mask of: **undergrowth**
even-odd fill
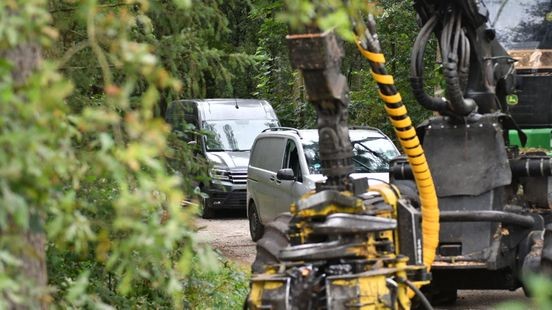
[[[201,264],[198,263],[198,258],[194,258],[190,275],[184,286],[184,294],[186,299],[183,303],[187,309],[242,309],[249,287],[249,271],[245,268],[225,259],[227,258],[220,257],[221,262],[220,267],[216,270],[206,270],[201,268]]]

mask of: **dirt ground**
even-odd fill
[[[198,230],[198,237],[200,241],[208,243],[225,257],[240,264],[245,268],[249,268],[255,257],[255,245],[251,240],[248,228],[248,223],[243,214],[237,214],[230,213],[222,214],[218,219],[207,220],[198,218],[196,223]],[[515,301],[528,302],[520,288],[516,292],[502,291],[479,291],[467,290],[459,291],[458,299],[455,305],[444,307],[438,307],[435,309],[475,309],[479,310],[486,309],[496,309],[498,304],[507,301]]]
[[[211,220],[201,219],[197,219],[196,223],[198,230],[198,237],[200,242],[208,242],[215,249],[220,252],[223,256],[244,266],[250,266],[254,260],[255,254],[255,244],[250,237],[248,227],[248,221],[242,217],[240,218],[228,217],[230,218],[219,218]]]

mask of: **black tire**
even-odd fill
[[[205,198],[202,199],[201,210],[201,214],[202,218],[207,219],[211,219],[215,217],[215,211],[212,207],[210,202],[209,199]]]
[[[456,303],[458,295],[456,289],[450,289],[444,290],[433,287],[430,285],[421,288],[422,293],[423,293],[433,306],[450,306]],[[425,308],[416,295],[412,301],[412,309],[425,309]]]
[[[440,291],[435,294],[434,293],[431,297],[431,301],[432,305],[441,306],[448,306],[452,305],[456,303],[458,296],[457,291],[458,290],[454,289],[452,290],[446,290]]]
[[[401,197],[410,200],[410,201],[414,206],[419,207],[420,203],[418,191],[415,182],[408,180],[395,180],[393,183],[399,190]]]
[[[256,248],[257,251],[255,259],[252,265],[252,273],[263,273],[267,265],[275,264],[279,263],[278,255],[281,250],[289,245],[289,240],[287,232],[291,218],[291,213],[282,213],[264,227],[264,235],[257,241]]]
[[[254,242],[258,241],[263,235],[264,231],[264,226],[261,222],[260,219],[255,203],[251,201],[248,208],[248,211],[247,216],[248,214],[249,227],[251,238]]]

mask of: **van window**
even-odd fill
[[[287,143],[282,168],[289,168],[293,170],[295,176],[297,181],[302,182],[302,175],[297,146],[293,140],[289,139]]]
[[[285,139],[276,137],[268,137],[259,139],[255,144],[253,151],[250,157],[250,165],[259,168],[271,171],[276,172],[281,168],[285,145]]]
[[[206,151],[249,151],[257,135],[267,128],[278,126],[277,120],[255,119],[250,120],[246,119],[240,119],[236,120],[211,120],[203,122],[203,129],[208,131],[206,138]]]
[[[355,173],[364,173],[389,172],[389,161],[399,155],[398,151],[391,141],[385,137],[374,137],[372,132],[362,130],[350,130],[349,132],[353,149],[353,161]],[[319,150],[318,135],[311,137],[304,137],[303,141],[303,147],[310,174],[321,174],[322,170]]]

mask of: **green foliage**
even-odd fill
[[[184,83],[173,78],[179,71],[170,72],[162,67],[169,57],[163,54],[164,42],[175,48],[188,38],[195,39],[185,26],[187,22],[195,22],[197,26],[212,18],[220,18],[220,29],[200,36],[217,36],[216,32],[227,27],[219,11],[206,3],[194,3],[193,10],[189,12],[189,1],[157,2],[150,8],[148,1],[80,1],[42,1],[13,0],[2,3],[3,18],[0,22],[0,48],[9,49],[32,42],[47,43],[46,58],[23,85],[15,85],[10,72],[16,69],[0,53],[0,143],[3,151],[0,156],[0,290],[10,301],[36,308],[38,302],[50,300],[61,307],[105,307],[111,305],[122,307],[181,307],[185,296],[185,282],[190,280],[191,257],[199,254],[198,269],[215,270],[218,264],[211,251],[196,243],[192,227],[196,207],[182,207],[183,193],[193,193],[194,182],[186,173],[201,174],[201,165],[182,157],[191,158],[192,151],[184,143],[171,150],[167,138],[170,128],[153,113],[164,94],[194,87],[194,82],[184,79]],[[22,239],[28,230],[45,231],[47,237],[49,284],[54,290],[36,286],[20,272],[22,264],[21,258],[30,253]],[[228,56],[219,49],[197,52],[200,76],[208,69],[223,71],[225,65],[214,66]],[[173,32],[151,32],[157,26],[148,16],[163,16],[163,12],[172,14]],[[184,180],[167,169],[166,157],[183,160]],[[239,54],[225,59],[238,67],[247,63]],[[178,51],[179,65],[189,64],[183,51]],[[179,11],[190,19],[181,21],[176,17]],[[190,50],[199,47],[188,41]],[[49,40],[59,34],[59,41]],[[222,74],[227,81],[232,74]],[[2,298],[0,308],[7,306]]]
[[[125,7],[129,15],[127,36],[137,41],[147,43],[150,52],[156,56],[156,61],[167,71],[156,77],[161,81],[171,76],[181,79],[182,88],[167,88],[160,90],[159,114],[163,114],[167,103],[179,98],[230,97],[249,97],[253,91],[254,85],[251,79],[244,79],[255,67],[254,47],[246,42],[255,42],[250,38],[241,38],[240,33],[231,30],[239,25],[243,28],[249,27],[245,21],[249,7],[247,0],[224,1],[220,0],[189,1],[139,1],[135,4],[126,5],[115,1],[98,7],[99,15],[106,15],[104,22],[110,23],[117,9]],[[92,49],[87,48],[86,42],[87,32],[83,23],[79,21],[78,9],[61,0],[51,1],[54,22],[60,33],[60,46],[64,52],[68,50],[76,55],[62,64],[62,69],[76,82],[77,88],[73,95],[75,104],[84,104],[101,91],[98,87],[101,83],[101,68],[95,60]],[[116,26],[108,31],[98,33],[98,40],[101,45],[110,46],[112,38],[108,34],[118,30]],[[145,92],[147,85],[140,81],[135,85],[135,92]],[[62,51],[52,50],[52,54]],[[232,25],[228,18],[232,18]]]
[[[378,6],[380,14],[376,15],[377,29],[378,33],[386,59],[386,68],[394,77],[396,86],[403,97],[403,101],[408,109],[409,115],[413,120],[414,124],[418,124],[431,114],[416,102],[412,94],[409,80],[410,74],[410,61],[411,45],[415,40],[419,27],[416,22],[416,15],[412,7],[411,1],[391,0],[382,0]],[[352,105],[350,110],[351,122],[359,125],[364,124],[374,126],[382,129],[391,137],[395,136],[388,121],[381,101],[378,96],[377,86],[370,75],[368,61],[358,54],[355,47],[351,44],[347,48],[347,53],[354,56],[348,58],[345,62],[346,72],[349,72]],[[433,61],[426,61],[425,77],[428,85],[438,85],[440,78],[438,65]],[[436,44],[432,41],[426,52],[426,59],[435,59]],[[428,89],[427,93],[432,93],[433,89]]]
[[[325,30],[333,29],[343,38],[349,41],[354,41],[352,17],[356,17],[369,12],[375,12],[375,5],[376,1],[366,0],[355,0],[351,1],[333,0],[318,0],[308,1],[284,0],[287,8],[286,14],[281,15],[281,19],[287,22],[291,27],[297,31],[304,31],[314,24]]]
[[[70,146],[73,127],[67,124],[66,108],[62,102],[44,90],[49,89],[56,91],[59,98],[64,98],[72,87],[58,75],[49,71],[45,68],[30,77],[28,83],[23,86],[15,86],[11,80],[10,69],[4,61],[0,68],[0,94],[2,102],[0,106],[0,145],[0,186],[0,245],[3,255],[0,270],[5,278],[14,281],[1,286],[2,291],[13,299],[17,300],[21,291],[30,290],[18,268],[24,263],[19,259],[26,252],[25,243],[20,240],[27,230],[42,230],[41,220],[51,207],[61,208],[74,197],[74,192],[65,190],[63,180],[70,182],[78,166],[75,160],[76,155]],[[5,304],[0,300],[0,308],[6,308]]]
[[[552,280],[545,275],[539,275],[535,274],[530,276],[524,281],[526,288],[531,294],[531,303],[529,306],[527,303],[517,302],[506,302],[499,305],[498,308],[500,310],[522,310],[530,308],[531,309],[552,309]]]
[[[0,4],[0,49],[6,49],[15,46],[19,44],[37,40],[41,43],[46,44],[50,43],[49,37],[55,34],[55,30],[46,25],[52,20],[50,16],[46,10],[42,8],[47,0],[31,0],[23,2],[13,0],[11,1],[2,1]],[[17,14],[12,13],[17,12]]]
[[[58,251],[69,251],[65,258],[71,258],[73,251],[101,263],[101,272],[79,276],[77,283],[91,282],[96,283],[107,273],[112,275],[111,293],[115,295],[143,297],[143,292],[136,287],[146,287],[172,298],[174,303],[178,305],[182,297],[182,288],[180,282],[186,275],[186,264],[194,245],[192,236],[188,228],[193,218],[191,213],[181,207],[182,195],[179,189],[181,181],[167,172],[163,158],[168,150],[166,138],[169,128],[165,123],[154,117],[152,112],[160,96],[160,90],[179,86],[158,63],[157,57],[151,53],[151,47],[146,43],[134,40],[132,34],[136,26],[136,20],[146,12],[147,6],[133,7],[120,6],[109,10],[101,10],[93,0],[74,9],[82,14],[72,22],[84,29],[89,50],[96,61],[96,73],[101,77],[95,82],[100,84],[102,92],[95,91],[90,101],[73,105],[75,115],[71,115],[71,122],[78,131],[74,143],[79,146],[78,159],[81,175],[74,190],[75,203],[61,212],[54,209],[48,222],[48,236]],[[60,300],[61,295],[56,296],[58,302],[80,305],[87,300],[71,300],[71,289],[67,289],[66,301]],[[86,100],[86,94],[79,99]]]
[[[249,289],[249,275],[234,264],[228,261],[224,261],[224,264],[218,272],[206,271],[201,269],[195,258],[189,279],[185,285],[185,294],[186,298],[185,303],[186,308],[193,309],[197,309],[201,308],[208,309],[242,309]]]
[[[20,270],[24,265],[23,256],[29,253],[28,243],[25,237],[28,231],[40,232],[43,228],[42,220],[52,207],[59,208],[74,197],[74,192],[65,190],[65,180],[71,182],[74,172],[78,169],[75,152],[71,147],[71,138],[75,131],[68,121],[67,108],[63,100],[71,91],[71,85],[55,72],[51,63],[45,63],[27,78],[26,83],[22,84],[14,81],[12,71],[19,70],[6,60],[7,50],[20,46],[28,45],[31,39],[45,42],[50,38],[43,34],[41,25],[49,20],[48,15],[43,9],[44,1],[2,2],[0,9],[3,15],[0,24],[0,70],[0,158],[0,292],[5,297],[0,299],[0,308],[7,308],[10,303],[29,302],[31,306],[36,306],[36,300],[46,294],[46,288],[33,285]]]
[[[234,24],[230,25],[228,20],[230,14],[247,16],[247,12],[240,12],[249,9],[246,1],[230,1],[208,0],[206,1],[194,1],[192,6],[186,10],[177,10],[174,4],[168,1],[154,1],[149,12],[140,18],[141,23],[149,26],[143,26],[136,32],[137,38],[142,38],[151,44],[164,65],[172,75],[181,78],[184,86],[180,93],[172,92],[165,93],[165,100],[170,101],[178,97],[190,98],[249,96],[252,90],[252,85],[244,85],[240,83],[250,70],[254,70],[255,58],[250,51],[230,28],[239,25],[240,19],[233,20]]]
[[[304,98],[302,86],[302,77],[292,69],[289,60],[285,37],[288,32],[288,26],[279,18],[283,13],[284,5],[283,1],[258,1],[249,15],[252,20],[261,22],[258,31],[258,46],[256,50],[256,55],[259,60],[256,91],[255,96],[267,99],[274,107],[281,123],[285,126],[304,128],[314,124],[308,121],[306,115],[310,111],[313,116],[312,110]]]
[[[377,19],[378,32],[387,61],[387,68],[395,77],[396,84],[415,123],[420,122],[430,114],[416,103],[411,93],[409,82],[410,47],[419,29],[411,1],[393,0],[380,0],[378,5],[363,1],[352,1],[347,8],[339,1],[282,1],[260,1],[255,3],[251,18],[263,21],[259,30],[259,45],[256,53],[260,61],[256,96],[265,98],[274,105],[282,123],[287,126],[303,128],[312,128],[316,126],[315,114],[305,97],[301,76],[292,69],[288,57],[287,45],[284,38],[288,31],[287,21],[296,26],[305,23],[316,22],[325,30],[336,26],[347,40],[352,37],[349,14],[356,8],[362,7],[361,12],[375,12]],[[359,53],[352,42],[344,42],[345,55],[342,66],[342,71],[348,80],[351,93],[351,104],[349,108],[349,123],[355,125],[366,125],[382,128],[389,136],[394,136],[377,93],[377,86],[370,75],[369,64]],[[428,85],[438,85],[439,77],[436,62],[427,61],[426,78]],[[435,41],[427,52],[427,59],[435,59]]]

